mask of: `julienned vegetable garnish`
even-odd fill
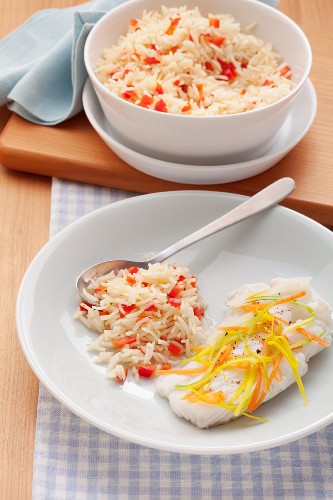
[[[264,401],[269,399],[295,381],[306,404],[307,400],[302,378],[307,369],[307,361],[313,355],[330,345],[332,322],[331,311],[328,305],[320,298],[314,299],[306,278],[286,280],[278,279],[272,281],[273,286],[265,288],[245,296],[246,287],[241,287],[232,298],[228,315],[209,343],[203,346],[192,346],[193,356],[182,361],[180,369],[160,370],[156,375],[167,375],[159,378],[156,386],[161,395],[168,397],[175,412],[191,421],[200,427],[205,427],[228,421],[241,415],[262,420],[266,420],[252,414]]]
[[[252,413],[262,402],[268,391],[273,378],[280,380],[282,375],[279,368],[282,358],[285,357],[292,368],[294,376],[304,400],[306,403],[306,397],[302,381],[297,371],[298,362],[291,351],[298,348],[299,343],[295,346],[289,342],[286,336],[282,331],[282,322],[278,316],[269,313],[270,307],[289,302],[303,306],[300,302],[296,301],[296,297],[304,296],[306,292],[304,291],[296,295],[281,300],[277,297],[257,297],[268,302],[267,305],[248,300],[242,308],[246,311],[250,310],[254,312],[254,318],[239,327],[221,327],[222,333],[212,346],[204,347],[199,353],[188,360],[197,361],[206,367],[206,374],[196,382],[182,386],[176,386],[181,389],[188,388],[195,395],[194,399],[190,391],[185,397],[196,400],[203,398],[207,403],[211,402],[207,396],[210,390],[205,390],[205,386],[218,372],[222,372],[226,368],[232,369],[239,368],[244,369],[244,380],[228,404],[223,403],[223,394],[219,393],[221,401],[215,403],[231,409],[237,417],[246,407],[248,413]],[[248,343],[248,338],[259,334],[262,341],[262,348],[260,353],[252,351]],[[235,344],[244,341],[244,355],[232,355],[232,349]],[[304,330],[292,324],[288,328],[307,334]],[[313,340],[327,347],[328,343],[318,338]],[[313,310],[309,308],[311,313],[309,318],[312,322],[315,317]],[[311,342],[307,335],[303,342]],[[268,364],[273,366],[269,375]],[[301,324],[309,324],[307,320]]]

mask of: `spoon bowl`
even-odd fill
[[[92,305],[98,305],[99,301],[92,301],[84,292],[93,281],[112,272],[118,273],[122,269],[128,269],[132,267],[147,268],[151,264],[162,262],[181,250],[221,230],[231,226],[249,217],[259,213],[273,206],[284,199],[295,190],[295,181],[289,177],[285,177],[276,181],[254,195],[233,209],[207,225],[182,239],[160,252],[150,259],[142,261],[114,260],[101,262],[94,265],[83,271],[77,279],[76,284],[76,288],[78,293],[82,299]]]

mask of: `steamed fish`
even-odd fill
[[[305,402],[306,396],[302,381],[303,375],[307,372],[309,359],[332,343],[333,324],[332,311],[329,305],[319,297],[315,296],[310,286],[310,278],[293,278],[287,279],[275,278],[269,284],[259,283],[243,286],[231,293],[225,302],[228,307],[227,313],[219,327],[210,333],[205,346],[192,346],[193,356],[183,361],[180,369],[163,370],[158,373],[156,387],[159,394],[168,399],[174,412],[201,428],[209,427],[228,422],[242,415],[257,418],[253,413],[260,405],[278,394],[296,381]]]

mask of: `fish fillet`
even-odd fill
[[[260,283],[245,285],[230,293],[226,300],[227,312],[218,329],[209,333],[206,344],[211,346],[221,337],[221,333],[226,327],[236,329],[250,324],[256,312],[244,310],[244,304],[249,302],[249,297],[257,293],[258,304],[269,303],[259,297],[275,297],[275,302],[288,297],[303,293],[299,300],[274,305],[268,310],[268,314],[280,319],[273,324],[281,325],[277,335],[286,337],[288,345],[295,346],[292,351],[293,356],[292,360],[300,377],[307,372],[309,359],[331,343],[333,323],[331,308],[322,298],[315,296],[310,285],[310,278],[271,279],[270,284]],[[235,406],[239,401],[241,396],[232,400],[244,379],[245,370],[241,368],[223,369],[197,390],[209,397],[215,394],[223,394],[223,405],[208,403],[200,398],[193,401],[193,391],[189,390],[188,385],[199,381],[204,374],[186,374],[187,370],[204,369],[201,361],[193,360],[179,368],[179,373],[164,374],[156,378],[156,388],[159,394],[168,400],[175,414],[188,420],[200,428],[206,428],[228,422],[247,412],[247,405],[235,414],[234,409],[225,408],[231,401]],[[257,384],[264,403],[295,383],[295,374],[287,357],[283,356],[278,369],[278,375],[272,377],[268,392],[264,392],[264,376]],[[259,323],[256,323],[256,334],[233,343],[230,359],[242,359],[249,351],[260,356],[267,334],[267,329],[261,332]],[[269,378],[273,368],[273,362],[267,362],[266,378]],[[255,389],[255,384],[249,384],[244,387],[249,387],[250,397]],[[311,321],[302,327],[311,315]],[[317,337],[321,339],[320,344],[315,340]],[[304,332],[313,336],[309,339]],[[184,398],[192,393],[192,398]],[[175,386],[188,386],[182,389]]]

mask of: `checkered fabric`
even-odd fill
[[[153,499],[255,499],[333,499],[333,425],[296,442],[268,450],[229,456],[210,456],[188,455],[159,451],[128,442],[108,434],[90,425],[73,414],[63,406],[41,385],[39,395],[36,434],[33,479],[33,500],[55,500]],[[94,209],[136,194],[54,179],[52,191],[51,224],[51,236],[77,218]]]

